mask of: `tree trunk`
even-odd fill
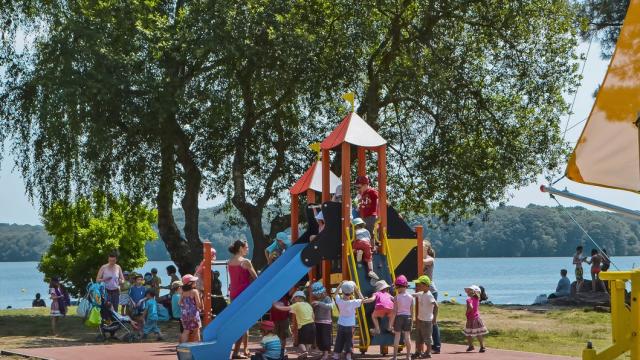
[[[193,273],[202,256],[202,248],[199,239],[194,240],[190,239],[185,240],[182,236],[176,224],[173,214],[173,206],[176,176],[175,171],[176,162],[175,157],[174,143],[171,130],[167,129],[167,120],[161,119],[160,125],[161,131],[160,139],[161,141],[161,169],[160,180],[157,198],[158,218],[158,228],[160,236],[164,243],[170,255],[172,260],[178,267],[180,274],[184,274]],[[185,209],[185,224],[193,221],[193,208],[189,207],[189,218],[186,211]],[[198,214],[197,203],[197,196],[196,194],[195,213],[195,217],[196,235],[197,233],[197,218]],[[194,206],[191,202],[187,202],[189,206]]]

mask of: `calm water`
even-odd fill
[[[463,288],[471,284],[479,284],[486,288],[491,301],[497,304],[531,304],[537,295],[554,292],[559,276],[559,269],[564,268],[569,269],[569,278],[574,281],[570,256],[566,258],[439,258],[436,263],[434,278],[440,293],[440,300],[453,297],[463,301]],[[36,292],[46,295],[49,287],[42,281],[43,275],[37,271],[37,262],[0,262],[0,308],[11,306],[15,308],[30,306]],[[620,269],[627,269],[640,266],[640,256],[633,257],[614,257],[613,260]],[[167,284],[169,279],[163,269],[173,262],[150,262],[137,271],[148,272],[153,266],[159,269],[163,284]],[[221,267],[221,279],[225,290],[227,282],[226,272]]]

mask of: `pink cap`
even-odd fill
[[[187,274],[182,277],[182,283],[185,284],[185,285],[198,280],[198,278],[190,274]]]
[[[403,275],[399,275],[396,279],[395,281],[395,285],[401,287],[408,287],[408,282],[407,278]]]

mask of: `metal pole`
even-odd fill
[[[640,211],[629,209],[612,204],[590,198],[572,193],[566,190],[559,190],[552,187],[541,185],[540,190],[547,193],[563,197],[609,210],[628,217],[638,220],[640,220]]]

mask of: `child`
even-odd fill
[[[172,293],[171,298],[171,317],[176,320],[179,324],[180,333],[181,335],[184,330],[180,319],[181,315],[180,301],[182,290],[183,283],[179,280],[174,282],[170,285]]]
[[[321,282],[317,282],[312,285],[312,290],[313,300],[312,305],[314,310],[314,314],[316,331],[316,345],[319,350],[323,352],[321,360],[328,360],[332,344],[332,314],[333,302],[326,292],[325,288]]]
[[[261,349],[259,349],[255,355],[251,356],[251,360],[279,360],[283,358],[282,353],[282,348],[281,344],[280,339],[274,332],[275,324],[271,321],[262,321],[260,325],[262,336],[261,345]]]
[[[144,324],[143,331],[143,339],[147,338],[149,334],[153,333],[157,333],[157,340],[162,342],[163,338],[157,323],[158,321],[158,305],[156,301],[156,293],[155,289],[151,288],[146,291],[145,298],[146,298],[145,309],[143,313]]]
[[[417,311],[416,330],[416,352],[413,357],[420,358],[431,358],[432,344],[432,337],[433,325],[437,323],[438,306],[435,298],[430,291],[431,280],[427,275],[422,275],[415,281],[417,293],[413,294],[418,307]],[[426,345],[426,352],[422,353],[423,345]]]
[[[584,282],[582,262],[587,258],[582,255],[583,250],[583,246],[578,246],[574,255],[573,259],[573,263],[575,266],[576,288],[576,293],[579,293]]]
[[[393,329],[391,326],[391,321],[393,314],[394,303],[393,302],[393,297],[389,292],[390,287],[385,280],[378,280],[375,286],[376,292],[369,298],[363,300],[363,304],[375,302],[375,307],[372,316],[372,320],[374,327],[371,331],[373,335],[381,334],[380,325],[380,320],[386,317],[388,321],[386,330],[393,334]]]
[[[200,331],[201,325],[200,312],[202,309],[202,305],[200,295],[197,289],[195,288],[197,279],[195,276],[188,274],[182,277],[182,293],[179,302],[181,310],[181,321],[183,330],[180,337],[180,343],[191,341],[196,342],[200,342]]]
[[[337,336],[334,349],[333,359],[339,359],[342,352],[346,352],[346,360],[352,359],[353,345],[353,334],[356,323],[356,311],[362,304],[363,296],[353,281],[342,281],[335,290],[342,291],[342,296],[336,297],[336,302],[339,312]],[[351,295],[355,293],[357,298],[353,299]]]
[[[135,284],[130,288],[128,292],[129,298],[129,308],[131,315],[129,315],[133,318],[142,313],[146,291],[144,284],[144,280],[141,274],[135,274],[134,278]]]
[[[355,227],[355,239],[353,242],[353,248],[356,253],[358,262],[362,262],[367,265],[368,275],[372,280],[379,280],[379,278],[373,270],[372,251],[370,238],[371,238],[370,232],[366,228],[366,223],[360,218],[355,218],[352,223]]]
[[[272,305],[277,309],[283,311],[288,311],[295,314],[296,320],[298,327],[298,346],[300,353],[298,359],[308,359],[308,349],[310,349],[315,340],[315,327],[313,315],[313,308],[309,303],[305,302],[306,297],[303,291],[296,291],[293,295],[293,303],[289,306],[282,306],[275,303]]]
[[[486,349],[483,342],[483,336],[489,333],[480,316],[479,310],[481,289],[476,285],[472,285],[469,287],[464,289],[468,297],[466,301],[467,306],[466,315],[467,320],[464,331],[468,344],[467,352],[475,350],[473,343],[473,337],[477,337],[480,344],[480,348],[479,352],[484,353]]]
[[[394,302],[394,316],[392,322],[395,333],[394,344],[394,351],[393,360],[397,359],[397,355],[399,347],[400,339],[401,335],[404,336],[404,343],[406,347],[407,359],[410,359],[411,349],[411,335],[413,306],[413,297],[406,292],[408,285],[408,281],[404,275],[401,275],[396,278],[395,285],[397,292]]]
[[[128,310],[128,306],[130,301],[129,292],[130,287],[131,289],[130,274],[128,270],[123,272],[124,281],[120,285],[120,289],[119,304],[121,308],[121,315],[126,315]]]
[[[289,311],[283,311],[279,310],[273,305],[270,311],[270,319],[274,322],[275,326],[275,334],[279,337],[281,344],[282,350],[284,351],[286,344],[286,339],[291,336],[291,332],[289,324]],[[287,293],[275,304],[281,306],[285,306],[285,307],[289,305],[289,298]]]
[[[59,278],[53,277],[50,282],[49,287],[49,292],[51,300],[51,307],[50,314],[51,318],[52,330],[54,336],[58,336],[57,327],[57,318],[65,316],[66,312],[66,306],[64,300],[64,296],[60,286]]]

